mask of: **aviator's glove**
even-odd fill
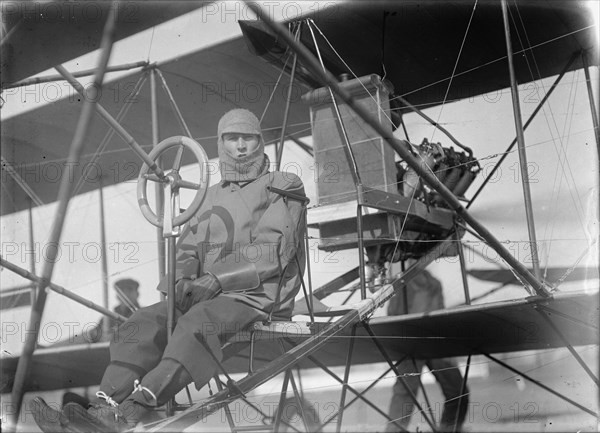
[[[221,287],[218,279],[211,274],[207,273],[194,280],[184,279],[177,282],[176,287],[176,305],[178,309],[185,313],[194,305],[200,302],[212,299],[218,295],[221,291]]]

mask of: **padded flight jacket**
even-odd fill
[[[253,181],[240,183],[223,181],[209,188],[198,212],[184,227],[177,245],[176,281],[185,278],[194,279],[207,272],[213,274],[220,282],[223,292],[220,296],[229,296],[269,313],[274,304],[274,317],[287,318],[291,315],[294,299],[299,290],[304,270],[305,256],[303,237],[305,227],[304,208],[299,200],[285,197],[267,188],[273,187],[305,197],[302,181],[294,174],[282,172],[267,172]],[[164,291],[167,280],[163,280],[158,289]]]

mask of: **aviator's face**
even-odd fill
[[[260,139],[258,135],[253,134],[233,133],[224,133],[222,136],[224,148],[228,153],[238,159],[242,158],[254,152],[258,148]]]

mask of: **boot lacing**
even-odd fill
[[[154,400],[156,402],[157,402],[157,398],[155,394],[148,388],[142,385],[138,379],[137,378],[134,382],[134,389],[132,393],[132,394],[139,391],[141,392],[145,391],[149,393]]]
[[[96,392],[96,397],[100,398],[105,400],[108,405],[114,408],[116,408],[120,405],[118,403],[105,393],[103,391],[100,391]],[[119,417],[118,411],[115,411],[114,414],[115,422],[117,422]]]
[[[99,391],[96,393],[96,397],[103,399],[107,402],[106,403],[113,407],[118,407],[118,403],[105,393],[103,391]]]

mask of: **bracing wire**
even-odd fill
[[[548,40],[532,46],[528,49],[534,49],[571,36],[584,31],[595,28],[595,25],[591,25],[582,28]],[[507,56],[503,56],[501,57],[482,64],[456,74],[453,76],[456,77],[461,76],[490,65],[507,59]],[[403,94],[397,97],[406,97],[406,96],[420,91],[439,84],[444,82],[450,79],[450,77],[446,77],[416,89],[414,89]],[[521,50],[513,53],[514,55],[523,54],[525,50]]]
[[[565,119],[565,124],[562,135],[559,132],[557,145],[553,130],[544,107],[543,108],[544,117],[548,126],[548,130],[552,138],[552,143],[557,154],[560,170],[555,171],[553,184],[551,201],[554,208],[558,204],[560,187],[564,176],[568,184],[572,182],[572,187],[575,191],[575,196],[569,185],[569,193],[575,207],[575,212],[582,228],[584,224],[580,216],[583,214],[583,208],[569,161],[566,152],[570,136],[570,125],[568,134],[566,124],[572,125],[574,110],[574,105],[576,98],[577,80],[573,76],[569,98],[570,103],[572,94],[573,96],[571,109]],[[509,13],[514,26],[517,30],[517,35],[523,52],[530,51],[535,68],[539,77],[541,75],[538,63],[533,52],[525,24],[524,23],[517,3],[515,1],[515,10],[520,22],[527,45],[527,48],[521,39],[521,35],[513,14],[509,8]],[[557,132],[559,131],[556,119],[551,106],[550,101],[547,101],[548,108],[553,125]],[[528,57],[526,54],[525,59],[532,79],[535,79]],[[548,266],[550,253],[551,241],[546,252],[546,271]],[[543,80],[538,81],[546,93]],[[554,233],[555,219],[550,233]],[[547,233],[548,225],[545,226],[545,234]],[[558,187],[555,186],[558,177]],[[573,94],[573,86],[575,86],[574,96]]]
[[[451,74],[450,76],[448,85],[437,117],[436,124],[439,124],[446,101],[455,75],[458,64],[460,60],[461,56],[473,18],[475,11],[477,6],[478,0],[475,1],[464,36],[463,37],[459,51]],[[430,141],[432,141],[434,136],[437,129],[438,128],[434,127],[432,132]]]
[[[336,53],[337,55],[337,52]],[[452,80],[452,77],[451,78]]]
[[[564,160],[560,158],[561,153],[560,150],[561,148],[556,145],[552,131],[551,125],[547,121],[549,131],[553,139],[553,143],[558,156],[559,162],[561,169],[563,173],[568,173],[573,184],[574,189],[577,191],[577,185],[574,179],[572,170],[563,148]],[[516,10],[528,45],[531,47],[531,44],[517,4],[515,3]],[[555,130],[559,132],[559,129],[549,100],[547,103],[550,112],[550,116],[553,121]],[[567,141],[572,135],[564,133],[565,129],[563,129],[563,134],[561,137],[559,133],[559,141],[561,147],[566,137]],[[579,205],[578,211],[583,212],[583,207],[580,200],[576,200],[571,193],[571,197],[575,206]],[[538,63],[532,51],[532,56],[533,60],[538,76],[541,76]],[[574,76],[571,85],[571,92],[573,91],[572,87],[577,85],[579,81]],[[533,73],[531,70],[527,56],[525,58],[529,67],[531,75],[533,79]],[[540,79],[540,84],[545,92],[544,83]],[[520,32],[517,32],[522,47],[523,45],[520,36]],[[574,111],[573,107],[570,112],[571,118],[572,119]],[[573,101],[572,106],[574,106],[576,96],[573,96]],[[513,19],[513,23],[516,28],[516,23],[514,23],[514,19],[511,12],[511,18]],[[578,216],[582,225],[581,220],[579,213],[578,212]],[[580,197],[577,192],[577,199]],[[567,168],[566,170],[564,166],[566,164]],[[532,50],[532,47],[527,49]],[[576,89],[575,92],[576,95]],[[561,179],[562,182],[562,176]]]
[[[267,384],[263,384],[253,390],[252,394],[246,396],[247,400],[259,407],[264,407],[270,404],[274,396],[278,396],[281,393],[277,387],[271,383],[271,390],[264,389]],[[444,367],[443,369],[423,370],[417,373],[411,372],[401,373],[400,375],[396,375],[388,370],[388,373],[378,379],[378,381],[395,381],[400,378],[422,377],[437,372],[447,370]],[[549,350],[559,355],[551,360],[522,372],[529,373],[536,370],[541,370],[555,364],[570,358],[569,354],[561,354],[562,348],[554,348]],[[336,383],[303,387],[304,393],[317,393],[321,395],[329,390],[339,390],[340,385]],[[515,354],[503,359],[506,361],[514,361],[518,362],[523,359],[533,359],[538,355],[535,353]],[[372,384],[374,378],[355,378],[347,384],[357,389],[363,385]],[[494,361],[482,357],[482,358],[471,362],[470,366],[482,366],[493,365]],[[231,404],[239,398],[235,396],[229,396],[222,401],[226,404]],[[515,374],[512,376],[497,378],[498,381],[505,381],[511,379],[517,378],[519,374]],[[157,425],[165,420],[159,420],[151,423],[145,424],[146,429]],[[462,396],[460,396],[450,399],[443,398],[442,405]],[[584,347],[579,352],[589,352],[594,347]],[[437,407],[422,406],[423,411],[433,410]],[[463,362],[457,364],[457,368],[464,369],[466,364]],[[335,338],[352,338],[349,336],[339,336]],[[470,392],[466,392],[462,397],[470,395]],[[385,423],[390,423],[401,418],[391,420]],[[359,335],[353,338],[361,338]],[[402,337],[390,337],[393,338],[404,338]],[[416,414],[421,413],[417,410]]]
[[[150,56],[153,43],[153,39],[155,34],[155,26],[153,26],[148,49],[147,58],[148,64],[150,61]]]
[[[282,78],[288,63],[292,55],[291,50],[286,57],[285,63],[284,64],[280,72],[276,82],[271,93],[270,94],[265,107],[259,119],[259,123],[263,123],[262,122],[271,103],[276,90],[278,88],[281,78]]]
[[[308,19],[308,26],[312,34],[316,50],[319,55],[319,59],[321,63],[322,68],[325,69],[324,64],[317,46],[316,40],[312,31],[312,27],[314,26],[321,36],[322,36],[329,46],[355,78],[358,78],[354,72],[337,51],[312,19]],[[378,109],[388,120],[391,124],[391,120],[385,111],[368,90],[361,81],[362,87],[375,103]],[[401,229],[400,234],[401,235],[404,229],[408,216],[407,212],[403,221]],[[413,202],[416,190],[411,193],[410,204]],[[398,238],[394,252],[394,254],[399,244],[401,239]],[[422,156],[418,154],[422,161],[423,160]],[[430,167],[426,167],[433,173]],[[423,181],[420,178],[419,176],[419,181]]]
[[[562,170],[556,170],[554,177],[551,201],[551,207],[557,209],[559,204],[560,192],[563,182],[567,172],[572,176],[572,172],[568,166],[566,171],[564,162],[568,165],[568,161],[566,151],[569,144],[569,139],[570,129],[573,121],[574,107],[572,106],[565,119],[565,125],[563,131],[563,135],[559,139],[561,145],[558,149],[562,149],[564,153],[564,160],[560,152],[558,152],[558,164]],[[577,208],[578,201],[573,196],[573,190],[571,189],[567,177],[567,188],[575,206],[575,212],[582,228],[584,224],[581,218],[582,209]],[[577,90],[577,85],[575,84],[570,88],[569,101],[575,101]],[[556,224],[556,219],[553,219],[550,231],[550,236],[553,236]],[[546,255],[549,262],[550,251],[552,244],[552,239],[550,239]],[[576,183],[573,181],[577,197],[579,197],[576,187]],[[548,224],[544,232],[544,237],[547,234]],[[568,124],[569,134],[567,132],[567,122]],[[556,144],[554,140],[553,142],[556,150]],[[566,137],[566,143],[562,144]],[[556,184],[558,178],[558,187]],[[573,94],[573,99],[570,98]]]
[[[316,29],[339,59],[344,65],[354,78],[358,79],[359,78],[353,70],[341,56],[326,36],[312,19],[308,19],[309,25],[312,25]],[[391,119],[375,98],[362,82],[359,82],[367,94],[369,95],[380,111],[391,124]]]

